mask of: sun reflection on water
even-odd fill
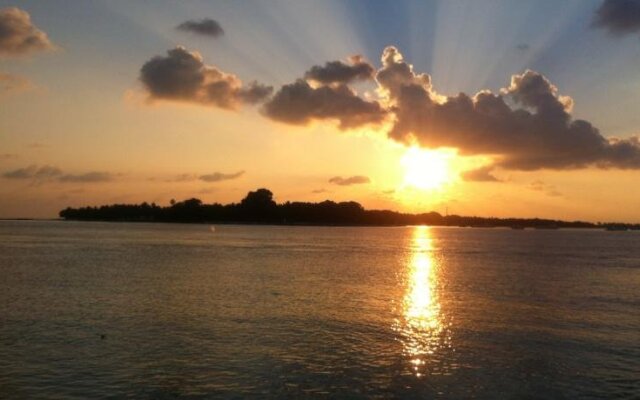
[[[413,372],[418,378],[429,372],[431,361],[439,361],[434,355],[440,349],[451,347],[447,324],[442,313],[439,297],[439,264],[433,253],[431,233],[429,227],[419,226],[414,229],[406,273],[406,288],[402,306],[401,318],[398,322],[397,329],[400,334],[404,352],[410,362]]]

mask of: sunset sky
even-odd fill
[[[56,217],[59,210],[68,206],[147,201],[165,205],[172,199],[200,198],[205,202],[237,202],[249,191],[263,186],[272,190],[277,201],[356,200],[368,208],[384,208],[410,212],[437,211],[466,215],[531,217],[640,222],[640,112],[640,0],[514,1],[510,0],[426,1],[115,1],[0,1],[0,217]]]

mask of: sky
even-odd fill
[[[0,0],[0,217],[53,218],[64,207],[150,201],[162,205],[196,196],[205,202],[237,202],[250,190],[268,187],[279,201],[357,200],[367,208],[487,216],[540,217],[572,220],[640,222],[640,112],[640,0],[558,0],[323,1],[279,0],[243,1],[8,1]]]

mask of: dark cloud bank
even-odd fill
[[[640,0],[605,0],[597,11],[593,24],[596,27],[604,28],[614,35],[623,35],[633,33],[640,33]]]
[[[218,22],[209,18],[205,18],[200,20],[189,20],[182,23],[175,28],[181,31],[189,32],[205,36],[214,37],[218,37],[223,35],[224,31],[221,26]]]
[[[46,33],[37,28],[32,22],[30,16],[27,12],[15,7],[0,9],[0,56],[19,56],[40,51],[53,50],[55,47],[48,37]]]
[[[190,52],[181,47],[169,51],[167,56],[153,58],[144,65],[141,72],[141,79],[149,91],[151,98],[181,100],[214,105],[223,108],[235,108],[240,104],[265,102],[260,110],[267,118],[287,124],[305,125],[314,121],[329,120],[337,123],[340,130],[372,125],[377,127],[390,126],[388,137],[402,143],[432,148],[448,147],[457,148],[462,155],[491,155],[495,163],[467,173],[466,179],[480,181],[498,181],[490,172],[495,168],[515,170],[602,168],[640,169],[640,139],[633,137],[625,139],[606,138],[588,121],[575,119],[570,115],[574,100],[560,94],[557,87],[541,74],[530,70],[512,76],[506,87],[495,93],[485,90],[473,94],[441,95],[434,89],[430,74],[415,72],[396,48],[390,46],[383,50],[381,68],[377,70],[360,56],[351,57],[347,62],[335,61],[310,68],[300,80],[282,86],[273,96],[271,87],[253,83],[245,87],[237,77],[205,64],[199,54]],[[355,81],[367,81],[378,86],[376,100],[361,97],[349,84]]]

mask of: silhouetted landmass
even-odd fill
[[[594,223],[579,221],[572,222],[534,218],[530,219],[514,218],[489,218],[452,215],[444,216],[436,212],[413,214],[402,213],[388,210],[365,210],[357,201],[342,202],[324,201],[319,203],[299,202],[289,202],[278,204],[274,201],[272,192],[267,189],[259,189],[251,192],[240,202],[224,205],[216,203],[207,205],[195,198],[179,202],[172,201],[170,206],[162,207],[155,204],[118,204],[95,207],[67,208],[59,213],[60,217],[69,220],[107,221],[151,222],[206,223],[272,224],[285,225],[325,225],[348,226],[391,226],[418,225],[480,227],[508,227],[516,229],[530,228],[545,229],[570,228],[605,228],[612,230],[640,229],[639,224],[609,223]]]

